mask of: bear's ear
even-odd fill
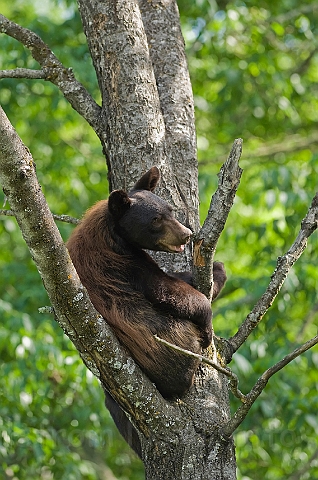
[[[129,208],[130,208],[131,202],[126,192],[122,190],[114,190],[110,195],[108,201],[108,205],[109,211],[113,216],[116,219],[120,219]]]
[[[155,188],[158,183],[160,178],[160,174],[159,169],[155,166],[153,166],[150,170],[141,177],[136,183],[133,188],[133,190],[147,190],[152,192]]]

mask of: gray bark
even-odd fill
[[[93,62],[99,83],[102,97],[102,110],[98,132],[107,160],[110,189],[119,188],[129,189],[140,176],[153,165],[157,165],[162,173],[162,180],[157,192],[175,208],[178,220],[196,232],[199,227],[197,169],[193,99],[180,28],[177,8],[175,2],[168,4],[149,4],[146,9],[142,7],[142,15],[137,1],[131,0],[124,2],[107,2],[78,0],[79,7]],[[165,270],[183,271],[192,267],[191,245],[186,248],[185,255],[174,258],[170,254],[153,255]],[[170,55],[166,56],[158,49],[160,45],[170,49]],[[150,28],[151,19],[156,26],[155,20],[161,19],[157,26]],[[167,26],[161,31],[164,20],[168,22]],[[149,18],[149,12],[156,18]]]
[[[154,75],[148,49],[147,41],[138,5],[134,0],[107,2],[102,2],[98,0],[79,0],[78,2],[85,32],[99,83],[102,99],[102,105],[101,122],[103,126],[100,133],[105,151],[107,160],[110,189],[117,188],[129,189],[137,178],[151,166],[155,160],[159,168],[164,164],[165,158],[164,145],[165,129]]]

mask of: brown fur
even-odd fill
[[[211,307],[207,298],[191,286],[191,275],[184,273],[173,275],[165,274],[143,249],[161,250],[171,252],[181,252],[189,239],[191,232],[174,218],[170,206],[152,192],[159,179],[159,170],[154,166],[137,183],[129,194],[121,190],[113,191],[108,200],[100,201],[87,212],[79,226],[74,230],[67,244],[71,258],[82,282],[88,291],[93,304],[113,330],[120,342],[127,348],[134,359],[165,398],[181,397],[192,385],[198,361],[167,348],[155,340],[154,334],[194,353],[201,353],[202,347],[207,347],[212,340]],[[121,433],[140,456],[140,444],[136,432],[123,412],[110,395],[106,391],[106,403]],[[214,299],[225,283],[226,277],[223,265],[219,263],[214,263]]]
[[[128,349],[136,361],[158,388],[165,397],[180,396],[191,386],[197,362],[174,352],[170,349],[158,343],[153,336],[156,332],[161,337],[184,348],[189,349],[198,354],[201,350],[200,334],[198,329],[192,322],[185,320],[178,320],[162,314],[154,308],[141,292],[133,289],[128,278],[138,274],[141,280],[143,273],[140,264],[141,260],[150,264],[152,268],[157,267],[163,277],[172,278],[162,272],[145,252],[139,252],[137,259],[131,254],[120,254],[115,252],[118,248],[113,239],[105,221],[108,215],[107,208],[107,201],[100,201],[88,211],[81,223],[74,231],[67,244],[70,255],[83,284],[86,288],[95,307],[113,329],[117,337]],[[197,294],[195,290],[184,282],[176,279],[174,280],[186,290],[190,289]],[[179,294],[182,298],[182,287]]]

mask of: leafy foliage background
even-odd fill
[[[225,263],[229,279],[221,297],[214,306],[214,329],[219,336],[231,336],[263,292],[275,267],[277,257],[290,247],[317,187],[318,169],[317,143],[318,101],[317,8],[315,1],[286,0],[279,2],[180,0],[179,5],[195,99],[198,138],[199,176],[202,221],[217,183],[217,174],[235,137],[243,137],[244,146],[241,164],[244,173],[235,204],[219,244],[217,259]],[[50,316],[38,314],[38,308],[49,303],[40,279],[13,218],[0,217],[0,476],[9,479],[111,479],[111,472],[119,479],[139,480],[143,478],[142,466],[118,435],[104,406],[103,394],[96,379],[83,366],[75,349]],[[108,195],[107,172],[99,143],[93,132],[50,83],[39,80],[1,79],[0,102],[37,163],[38,176],[52,211],[80,217],[91,204]],[[318,460],[310,461],[317,451],[318,353],[316,348],[302,356],[273,378],[236,435],[239,480],[309,479],[318,477]],[[317,235],[313,235],[299,262],[295,265],[278,298],[253,336],[235,356],[231,366],[239,374],[241,391],[247,392],[262,372],[316,332],[318,313],[318,286]],[[29,1],[15,0],[2,6],[2,14],[38,33],[67,67],[72,67],[77,77],[99,101],[98,87],[74,0]],[[1,69],[20,67],[39,68],[28,52],[17,42],[2,34],[1,39]],[[59,229],[66,240],[72,227],[60,223]],[[238,404],[232,399],[233,411]]]

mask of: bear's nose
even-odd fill
[[[192,234],[192,232],[189,228],[185,227],[183,227],[183,232],[182,236],[184,243],[188,243]]]

